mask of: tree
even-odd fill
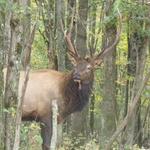
[[[129,98],[131,93],[136,93],[138,87],[141,87],[142,81],[143,78],[145,65],[147,48],[148,46],[148,37],[142,33],[145,27],[145,21],[138,19],[138,17],[142,17],[147,16],[146,11],[144,15],[140,14],[135,10],[130,14],[130,17],[136,18],[134,20],[130,20],[129,22],[129,26],[128,41],[129,45],[128,50],[128,61],[130,62],[128,66],[128,74],[130,78],[133,78],[133,80],[128,80],[127,88],[128,92],[128,98],[125,99],[127,99]],[[128,138],[127,143],[130,143],[130,145],[134,145],[135,143],[141,146],[142,139],[141,126],[141,100],[140,100],[132,116],[132,121],[128,127]],[[140,9],[148,9],[144,6],[144,2],[142,5],[140,4],[137,5],[137,8]],[[127,102],[128,104],[128,99]]]
[[[20,116],[21,111],[16,111],[16,106],[18,103],[19,98],[18,95],[19,72],[19,71],[21,64],[21,56],[23,56],[23,52],[24,52],[23,63],[25,69],[30,59],[27,57],[30,57],[30,50],[25,49],[25,52],[23,51],[25,47],[30,47],[27,42],[26,42],[30,34],[29,35],[30,30],[29,26],[30,23],[25,22],[23,21],[27,21],[26,18],[22,19],[23,18],[22,16],[25,11],[26,13],[26,9],[22,11],[23,7],[21,7],[22,6],[27,7],[29,1],[27,0],[21,1],[17,0],[19,1],[11,1],[7,2],[12,9],[9,10],[5,17],[5,37],[4,42],[5,58],[5,62],[7,65],[7,70],[5,70],[5,87],[4,98],[3,100],[5,113],[4,114],[4,130],[5,134],[3,138],[4,138],[4,149],[7,150],[11,149],[14,145],[14,149],[18,149],[19,145],[19,139],[17,139],[17,145],[15,145],[14,140],[15,133],[14,129],[17,123],[17,128],[20,127],[20,123],[16,122],[15,123],[16,116],[20,115],[19,119],[21,123],[21,114]],[[17,134],[20,134],[19,129]],[[16,10],[20,7],[22,8],[18,10]],[[25,31],[26,27],[28,30]]]
[[[96,48],[97,47],[96,40],[97,40],[95,36],[96,36],[96,21],[97,13],[96,15],[97,10],[97,6],[95,1],[94,4],[92,0],[91,2],[91,8],[89,12],[89,18],[90,20],[89,29],[88,33],[89,31],[89,35],[88,46],[90,51],[90,55],[91,57],[95,54]],[[89,120],[90,126],[90,130],[93,135],[94,132],[94,127],[95,119],[94,121],[95,117],[94,113],[95,107],[95,95],[93,91],[90,102],[90,112],[89,110],[90,116]]]
[[[77,17],[77,28],[76,35],[77,33],[76,42],[76,47],[81,57],[84,57],[86,55],[87,51],[87,23],[88,7],[88,0],[81,0],[83,1],[79,1],[79,5]],[[72,117],[72,128],[73,134],[79,135],[77,134],[87,135],[87,123],[88,111],[88,107],[86,107],[82,112],[78,112],[73,114]]]
[[[109,54],[104,60],[104,74],[103,93],[103,100],[101,106],[101,125],[100,140],[102,143],[107,141],[111,135],[112,135],[116,128],[117,111],[116,108],[117,108],[116,104],[116,82],[117,78],[116,57],[116,50],[111,51]],[[116,26],[115,22],[116,18],[113,16],[111,16],[113,11],[113,7],[114,1],[106,1],[104,5],[104,11],[105,17],[110,17],[109,23],[105,24],[103,40],[103,46],[104,48],[108,46],[113,43],[114,40],[116,35]]]
[[[4,136],[4,132],[3,128],[4,130],[3,121],[4,121],[3,116],[4,118],[3,114],[3,110],[4,106],[3,101],[3,87],[4,89],[3,84],[4,86],[3,79],[3,73],[2,71],[4,63],[4,53],[3,46],[4,46],[3,42],[4,32],[3,33],[4,29],[3,25],[4,23],[4,17],[5,17],[3,12],[5,12],[5,5],[6,4],[0,6],[0,8],[1,12],[0,10],[0,140],[1,138],[0,143],[0,149],[2,149],[4,145],[3,144],[3,140],[2,140]]]

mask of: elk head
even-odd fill
[[[100,50],[102,51],[98,54],[92,57],[88,58],[81,58],[76,49],[73,45],[71,41],[71,32],[70,32],[67,34],[65,34],[65,39],[67,44],[69,57],[74,66],[73,73],[73,78],[75,82],[84,83],[89,83],[93,77],[93,71],[102,63],[105,56],[116,46],[119,41],[119,39],[121,32],[121,20],[120,23],[116,36],[116,37],[112,45],[108,46],[106,49]]]

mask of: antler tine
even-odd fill
[[[70,27],[69,28],[69,32],[67,33],[66,31],[65,35],[65,39],[67,44],[67,46],[69,50],[69,54],[76,59],[80,58],[79,57],[79,55],[76,49],[73,45],[71,41],[71,33],[73,26],[74,19],[75,13],[75,9],[73,9],[73,13],[71,19]]]
[[[69,53],[71,56],[77,59],[79,56],[78,52],[77,51],[74,47],[71,41],[71,32],[67,33],[69,34],[65,34],[65,39],[68,47]]]
[[[105,49],[100,52],[96,57],[96,59],[99,58],[97,59],[102,59],[108,52],[112,50],[112,48],[116,46],[119,41],[121,32],[121,27],[122,29],[121,25],[122,27],[121,22],[122,18],[121,20],[122,16],[121,18],[121,14],[118,8],[119,18],[119,28],[117,32],[116,38],[112,45]]]

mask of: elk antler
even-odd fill
[[[72,57],[77,61],[80,57],[77,51],[77,50],[73,45],[71,41],[71,35],[72,29],[74,25],[75,12],[75,8],[74,7],[71,19],[70,28],[69,26],[69,31],[65,33],[65,40],[69,51],[68,52],[70,55]]]
[[[115,40],[112,45],[111,45],[107,48],[102,50],[99,54],[95,56],[94,60],[99,60],[97,59],[102,60],[103,59],[105,55],[111,51],[117,44],[119,42],[121,31],[121,22],[122,18],[121,20],[121,15],[118,9],[119,17],[119,26],[116,36]]]
[[[79,55],[76,49],[76,47],[75,49],[71,41],[71,32],[67,33],[69,34],[65,34],[65,38],[67,45],[69,51],[68,51],[71,57],[72,56],[76,61],[79,57]]]

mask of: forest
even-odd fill
[[[150,149],[150,0],[0,0],[0,150],[87,150],[146,150]]]

